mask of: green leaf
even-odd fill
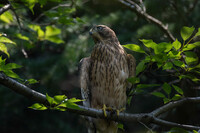
[[[0,14],[0,20],[6,23],[11,24],[9,23],[13,22],[13,16],[10,11],[8,11],[4,12],[1,16]]]
[[[72,102],[72,103],[84,101],[84,100],[73,98],[69,99],[68,98],[67,102]]]
[[[22,66],[15,63],[9,63],[5,65],[5,69],[17,69],[22,67]]]
[[[191,50],[197,47],[200,47],[200,41],[196,42],[195,43],[186,45],[183,49],[183,51],[186,51]]]
[[[164,104],[165,104],[171,101],[171,99],[167,98],[163,98]]]
[[[171,92],[171,87],[168,83],[164,83],[163,86],[162,86],[164,91],[169,95]]]
[[[118,123],[117,127],[122,130],[124,130],[124,125],[120,123]]]
[[[200,35],[200,28],[198,28],[198,32],[196,33],[194,37],[196,37]]]
[[[45,36],[47,37],[56,36],[54,35],[58,35],[62,32],[61,31],[60,29],[53,26],[46,26]]]
[[[198,83],[200,80],[200,79],[194,76],[195,75],[188,74],[186,75],[180,75],[179,78],[180,80],[186,78],[190,79],[191,80],[196,83]]]
[[[133,84],[139,83],[140,81],[140,79],[136,77],[131,77],[127,79],[127,81]]]
[[[173,45],[171,43],[163,42],[161,43],[160,43],[154,46],[154,52],[155,54],[159,54],[165,52],[166,53],[170,51],[172,49]]]
[[[16,37],[23,40],[29,41],[29,38],[27,36],[23,36],[23,35],[19,33],[14,35],[16,36]]]
[[[160,84],[138,84],[136,87],[136,89],[140,89],[147,88],[160,86]]]
[[[60,103],[63,102],[66,98],[67,100],[67,96],[63,95],[58,95],[54,96],[54,100],[58,103]]]
[[[198,59],[199,59],[197,55],[196,54],[196,53],[188,51],[189,52],[184,52],[185,56],[186,54],[185,60],[186,64],[190,65],[198,63]]]
[[[79,106],[73,102],[69,102],[68,99],[66,103],[65,101],[65,103],[67,107],[68,108],[80,110]]]
[[[143,60],[137,65],[136,70],[136,75],[137,75],[144,70],[146,66],[145,65],[145,61]]]
[[[177,50],[181,48],[181,44],[176,38],[176,42],[175,40],[172,45],[173,45],[173,47]]]
[[[173,64],[179,67],[185,67],[185,65],[182,61],[178,60],[175,60],[174,59]]]
[[[125,44],[127,45],[123,45],[123,47],[127,48],[133,51],[141,53],[145,53],[145,52],[139,45],[133,44]]]
[[[34,84],[39,82],[38,81],[34,79],[29,79],[26,81],[30,84]]]
[[[54,103],[54,99],[51,97],[46,93],[46,98],[47,100],[50,104],[51,105]]]
[[[177,100],[181,99],[183,97],[181,95],[177,94],[175,94],[172,98],[172,100],[176,101]]]
[[[34,13],[33,9],[36,3],[38,3],[38,0],[23,0],[27,3],[25,5],[30,9],[33,14],[34,14]]]
[[[153,48],[154,50],[154,48],[157,44],[151,40],[140,39],[141,43],[142,41],[144,45],[148,48]]]
[[[7,43],[16,45],[16,43],[5,37],[1,36],[0,37],[0,43]]]
[[[177,86],[176,85],[172,85],[175,90],[180,94],[183,95],[183,90]]]
[[[8,76],[12,78],[21,79],[18,75],[11,70],[4,70],[4,73]]]
[[[38,38],[40,40],[44,40],[44,37],[45,33],[44,32],[39,25],[35,25],[31,24],[30,26],[29,24],[29,28],[37,32]]]
[[[48,108],[42,104],[38,103],[36,103],[29,107],[30,108],[36,110],[46,110]]]
[[[10,57],[9,53],[8,53],[6,45],[2,43],[0,43],[0,51],[4,52],[8,57]]]
[[[172,69],[173,65],[171,62],[166,62],[164,66],[163,65],[163,70],[170,69]]]
[[[193,67],[191,67],[190,66],[189,71],[197,69],[197,70],[200,69],[200,64],[197,65]]]
[[[157,97],[165,98],[165,95],[163,93],[159,92],[152,92],[151,94]]]
[[[181,36],[184,41],[188,39],[192,34],[195,29],[194,27],[186,27],[184,26],[181,30]]]
[[[193,129],[193,133],[198,133],[198,131],[194,130]]]
[[[189,132],[184,129],[176,127],[172,128],[171,131],[170,129],[171,133],[191,133]]]
[[[127,105],[128,103],[129,107],[132,99],[132,96],[129,96],[127,100]]]

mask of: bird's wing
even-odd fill
[[[136,68],[136,61],[134,57],[130,54],[127,54],[127,58],[129,73],[129,77],[134,77],[135,76]]]
[[[134,57],[130,54],[127,54],[127,60],[129,72],[129,78],[132,77],[134,77],[136,72],[136,61]],[[130,84],[128,84],[128,89],[132,88],[132,85]]]
[[[90,57],[86,58],[83,58],[80,62],[80,78],[81,94],[83,99],[85,99],[85,101],[83,101],[83,105],[87,107],[90,107],[90,94],[91,96],[90,92],[89,77],[90,61],[91,63],[90,58]]]

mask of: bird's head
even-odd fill
[[[112,39],[116,40],[117,38],[114,31],[107,26],[103,25],[97,25],[95,26],[91,29],[90,29],[89,33],[93,38],[96,44],[96,42],[103,42],[107,40],[114,40]]]

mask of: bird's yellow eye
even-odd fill
[[[100,31],[104,28],[102,26],[98,26],[97,29],[99,31]]]

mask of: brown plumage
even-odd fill
[[[118,109],[125,108],[126,104],[126,89],[128,84],[126,79],[134,76],[135,72],[135,60],[132,55],[128,55],[120,44],[113,30],[108,27],[104,25],[98,25],[93,27],[90,31],[90,33],[93,38],[96,45],[95,45],[90,57],[82,59],[81,64],[81,72],[80,79],[82,98],[86,99],[83,103],[84,106],[100,109],[102,109],[104,103],[107,107],[111,107],[114,109]],[[107,133],[117,133],[117,122],[100,119],[96,119],[88,118],[93,124],[90,125],[94,126],[88,130],[88,132]]]

